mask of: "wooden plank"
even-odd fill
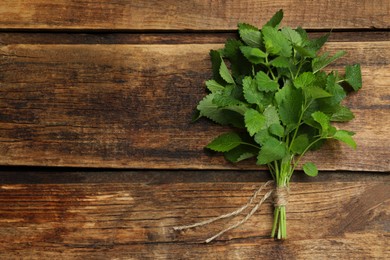
[[[149,33],[145,32],[135,33],[112,32],[82,33],[48,32],[32,32],[27,31],[23,32],[2,32],[0,35],[0,45],[21,44],[196,44],[225,43],[226,39],[238,37],[238,32],[191,32],[167,33],[159,32]],[[390,41],[390,31],[377,31],[332,31],[328,40],[335,42],[355,42]],[[323,36],[326,32],[308,32],[310,38],[317,38]]]
[[[155,185],[161,185],[173,183],[202,183],[206,182],[215,183],[225,183],[229,182],[236,183],[256,183],[265,182],[273,178],[267,170],[186,170],[137,170],[107,169],[46,167],[6,167],[2,166],[0,170],[0,184],[55,184],[110,183],[125,183]],[[352,182],[356,180],[367,182],[382,180],[388,173],[384,173],[346,172],[324,171],[314,178],[308,176],[301,171],[297,171],[292,177],[292,182],[337,182]]]
[[[218,1],[184,1],[180,2],[172,0],[159,1],[155,0],[145,1],[140,0],[134,1],[116,1],[98,2],[90,0],[76,1],[59,0],[54,2],[49,0],[31,0],[27,1],[1,0],[0,5],[0,29],[92,29],[141,30],[228,30],[235,29],[238,22],[246,22],[261,26],[278,10],[282,8],[285,12],[285,24],[296,27],[302,24],[305,28],[318,29],[332,29],[390,28],[390,2],[386,0],[327,0],[321,1],[301,0],[281,1],[265,0],[261,1],[251,0],[229,0],[222,3]]]
[[[211,259],[274,259],[278,258],[299,259],[328,256],[332,258],[375,259],[390,257],[389,221],[390,211],[389,174],[349,174],[341,173],[325,174],[316,178],[299,178],[291,183],[291,193],[287,215],[289,239],[284,242],[273,241],[269,236],[272,223],[272,206],[270,200],[246,223],[224,235],[211,244],[203,244],[202,240],[238,220],[222,221],[203,227],[179,233],[171,231],[173,226],[191,223],[232,211],[245,203],[255,189],[263,183],[255,178],[264,179],[254,172],[246,174],[254,180],[231,182],[233,174],[222,180],[220,172],[192,172],[193,178],[175,179],[181,175],[176,172],[152,173],[113,172],[109,173],[80,172],[75,174],[82,179],[74,182],[70,177],[68,183],[56,183],[57,178],[65,172],[50,172],[52,177],[45,173],[18,171],[19,176],[35,174],[38,179],[44,176],[45,180],[32,184],[3,183],[4,172],[0,174],[0,250],[0,258],[5,259],[49,257],[74,258],[85,258],[180,259],[184,258]],[[100,177],[108,173],[113,181],[109,184]],[[170,182],[166,184],[166,176],[170,176]],[[9,172],[7,176],[18,176]],[[98,183],[91,183],[96,178]]]
[[[214,137],[226,129],[214,125],[206,120],[191,125],[190,120],[193,109],[205,93],[203,83],[210,75],[209,49],[222,47],[218,44],[156,44],[152,45],[134,44],[85,45],[81,44],[10,44],[1,46],[0,131],[0,165],[72,166],[91,167],[189,169],[232,169],[237,168],[256,169],[253,162],[245,163],[234,166],[225,162],[221,156],[205,153],[203,147]],[[355,152],[334,141],[319,152],[309,155],[308,159],[317,162],[321,170],[336,170],[390,171],[390,139],[388,135],[390,128],[389,96],[390,70],[390,41],[373,41],[369,42],[330,42],[325,48],[331,52],[342,49],[348,50],[349,55],[341,60],[335,67],[354,62],[361,63],[364,86],[360,92],[349,97],[347,103],[356,114],[356,119],[343,127],[357,132],[356,139],[359,147]]]

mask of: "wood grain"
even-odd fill
[[[269,201],[244,225],[226,234],[210,245],[202,244],[203,239],[237,220],[221,221],[207,227],[181,232],[173,232],[171,227],[205,219],[234,210],[244,204],[255,188],[263,183],[256,181],[256,173],[245,173],[255,181],[233,181],[233,174],[222,181],[220,172],[192,172],[192,178],[175,179],[180,175],[175,172],[152,173],[144,172],[144,179],[136,178],[140,173],[124,172],[99,173],[89,172],[72,173],[86,180],[55,183],[64,172],[48,171],[51,175],[32,171],[28,172],[18,171],[21,176],[32,174],[45,180],[32,184],[13,183],[0,185],[0,259],[12,259],[27,256],[33,259],[55,257],[98,259],[108,258],[155,259],[219,259],[311,259],[320,258],[359,259],[386,258],[390,257],[389,221],[390,211],[389,174],[355,174],[335,173],[323,176],[318,179],[299,178],[291,183],[291,194],[287,212],[289,239],[284,242],[273,241],[269,237],[272,221],[272,207]],[[107,174],[111,175],[111,184],[100,177]],[[0,172],[0,180],[3,184],[4,174]],[[216,181],[204,179],[205,174]],[[167,176],[172,179],[166,183]],[[93,179],[99,180],[93,184]]]
[[[325,0],[321,1],[301,0],[278,1],[268,0],[230,0],[222,2],[201,0],[193,1],[177,1],[171,0],[159,1],[155,0],[147,1],[140,0],[134,1],[114,1],[98,2],[90,0],[78,1],[59,0],[54,2],[49,0],[30,0],[26,1],[2,0],[0,4],[0,29],[48,29],[103,30],[107,29],[112,30],[231,30],[236,28],[237,22],[246,22],[261,26],[278,10],[282,8],[285,12],[285,24],[295,27],[301,25],[313,29],[358,29],[379,28],[388,29],[390,25],[390,2],[386,0]]]
[[[222,47],[220,44],[98,44],[6,44],[1,47],[0,73],[0,165],[67,166],[130,168],[220,169],[253,168],[253,162],[236,166],[229,164],[220,156],[204,152],[203,148],[213,137],[226,130],[205,120],[194,124],[190,123],[191,114],[198,101],[205,95],[203,81],[210,77],[209,49]],[[360,92],[348,98],[347,103],[356,114],[355,120],[342,126],[357,133],[356,138],[359,147],[355,152],[336,142],[332,142],[320,152],[308,156],[308,160],[313,160],[318,163],[321,170],[335,170],[390,171],[390,140],[388,136],[390,124],[389,90],[390,78],[390,41],[344,42],[329,42],[325,48],[331,52],[342,49],[349,51],[349,55],[336,64],[334,68],[350,63],[361,63],[364,87]]]

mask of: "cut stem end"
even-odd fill
[[[286,215],[286,207],[284,206],[276,206],[274,212],[274,218],[273,225],[271,233],[271,237],[279,240],[283,240],[287,238],[287,234]]]

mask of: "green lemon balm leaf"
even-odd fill
[[[245,42],[248,46],[255,47],[260,47],[262,44],[262,38],[261,33],[257,27],[244,23],[239,23],[238,25],[238,29],[240,37],[244,43]]]
[[[289,27],[285,27],[281,29],[281,31],[285,37],[289,40],[291,44],[300,46],[301,44],[302,46],[302,39],[299,33]]]
[[[283,18],[283,11],[281,8],[280,10],[276,12],[273,16],[265,25],[266,26],[274,27],[274,28],[278,27],[281,22]]]
[[[250,76],[246,76],[243,80],[242,82],[243,86],[243,94],[246,101],[250,104],[257,104],[260,106],[262,106],[262,102],[264,98],[264,95],[258,90],[256,82]]]
[[[343,130],[337,130],[337,131],[333,136],[333,138],[343,142],[349,146],[354,149],[356,149],[357,146],[356,143],[352,137],[354,134],[354,133],[349,131]]]
[[[313,59],[312,64],[312,68],[314,73],[315,73],[329,65],[331,63],[338,59],[346,54],[346,52],[344,51],[338,51],[336,54],[331,57],[329,57],[329,53],[327,52],[326,52],[322,55],[319,57]]]
[[[268,127],[274,124],[279,124],[280,120],[279,119],[278,111],[277,110],[274,106],[270,105],[264,110],[264,112],[263,113],[266,118],[266,126]]]
[[[313,50],[309,48],[300,46],[298,45],[293,45],[293,48],[303,57],[307,57],[312,58],[316,57],[316,52]]]
[[[330,33],[328,33],[320,37],[309,41],[307,44],[308,47],[316,52],[327,42],[330,35]]]
[[[213,93],[220,91],[223,91],[224,90],[224,86],[220,85],[219,83],[214,80],[207,80],[205,83],[209,91]]]
[[[289,60],[285,57],[281,56],[279,56],[277,57],[270,62],[271,65],[278,68],[290,68],[292,65]]]
[[[333,98],[327,99],[327,102],[331,104],[333,106],[337,107],[340,102],[346,97],[346,93],[345,91],[337,82],[336,75],[335,77],[334,73],[332,73],[327,76],[326,86],[325,90],[331,94]]]
[[[323,89],[319,87],[315,86],[308,86],[303,88],[303,91],[307,99],[317,99],[322,98],[331,97],[332,95]]]
[[[317,176],[318,174],[318,170],[315,164],[311,162],[308,162],[303,165],[303,169],[306,175],[313,177]]]
[[[353,113],[349,108],[344,106],[340,106],[335,112],[336,113],[333,113],[331,117],[331,121],[342,122],[346,122],[351,120],[354,118],[354,114]]]
[[[284,137],[284,127],[282,126],[278,123],[277,124],[275,123],[276,124],[271,124],[269,127],[269,132],[274,135],[280,137]]]
[[[291,149],[294,153],[298,154],[302,154],[309,145],[309,139],[307,135],[308,134],[302,134],[300,135],[294,139],[291,145]]]
[[[222,58],[221,59],[221,63],[219,71],[220,75],[226,82],[231,84],[235,84],[234,79],[233,79],[231,74]]]
[[[250,136],[252,136],[265,127],[266,123],[266,117],[257,111],[253,109],[248,109],[245,114],[245,125]]]
[[[220,107],[232,106],[242,104],[242,102],[236,98],[234,91],[235,89],[233,85],[229,85],[221,91],[219,91],[216,93],[214,93],[213,103]]]
[[[251,68],[252,64],[248,61],[246,59],[243,55],[240,50],[240,46],[244,46],[245,44],[239,40],[235,39],[228,39],[225,44],[225,46],[223,50],[223,56],[225,59],[230,61],[230,67],[233,78],[238,79],[243,75],[247,75],[251,70]]]
[[[263,129],[254,135],[254,140],[257,144],[264,145],[267,140],[271,138],[273,138],[268,130],[269,129]]]
[[[300,27],[298,27],[294,30],[300,35],[302,40],[303,46],[306,46],[309,41],[310,41],[309,37],[307,33],[303,28],[299,26]]]
[[[228,39],[225,44],[225,46],[223,50],[223,56],[226,58],[233,60],[237,60],[237,52],[239,48],[239,47],[244,45],[241,41],[234,39]]]
[[[259,71],[256,75],[256,80],[258,85],[258,89],[261,91],[269,92],[271,91],[275,91],[279,89],[279,85],[278,82],[275,81],[270,78],[267,74],[262,71]]]
[[[321,125],[321,132],[323,137],[327,136],[328,130],[330,127],[330,120],[328,116],[322,112],[321,111],[317,111],[313,113],[312,114],[312,118]]]
[[[285,57],[291,57],[292,53],[292,48],[291,44],[288,40],[281,32],[276,29],[272,27],[266,26],[264,26],[262,30],[265,46],[268,52],[275,55],[279,55]]]
[[[210,54],[210,58],[212,66],[213,79],[217,82],[221,84],[224,84],[225,82],[220,75],[219,70],[220,70],[221,62],[221,57],[219,52],[215,50],[211,50],[209,54]]]
[[[215,122],[223,125],[228,124],[228,122],[225,117],[224,113],[220,110],[218,106],[213,103],[212,101],[214,98],[214,94],[209,94],[200,101],[197,107],[200,113],[200,116],[203,116],[208,118],[214,121]]]
[[[219,152],[226,152],[231,150],[240,145],[242,141],[240,137],[237,133],[231,132],[233,133],[226,133],[221,135],[216,138],[206,146],[206,148]]]
[[[255,48],[247,46],[241,46],[240,49],[242,53],[251,63],[255,64],[259,64],[263,62],[264,62],[264,58],[267,57],[267,54],[262,51],[258,48]]]
[[[297,88],[303,88],[309,86],[313,84],[315,80],[315,75],[311,72],[305,72],[301,74],[295,79],[294,80],[294,86]]]
[[[304,100],[301,90],[295,88],[290,85],[286,85],[275,94],[275,99],[278,105],[279,114],[281,120],[285,126],[292,127],[296,126],[299,122],[300,113],[301,113]]]
[[[224,152],[224,157],[229,161],[233,163],[236,163],[253,157],[258,153],[258,149],[255,148],[247,145],[240,145],[227,152]]]
[[[243,121],[240,115],[236,112],[231,110],[227,110],[219,107],[213,101],[216,95],[212,93],[203,98],[199,103],[197,107],[199,114],[198,118],[201,117],[205,117],[219,124],[224,125],[232,125],[236,127],[242,127],[243,125]]]
[[[362,78],[360,64],[357,64],[353,65],[347,65],[346,68],[346,73],[345,80],[355,91],[359,90],[362,86]]]
[[[261,165],[270,163],[271,162],[282,159],[285,155],[287,152],[286,144],[285,143],[274,138],[269,138],[264,144],[261,149],[257,158],[257,164]]]

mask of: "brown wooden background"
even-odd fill
[[[369,0],[277,1],[273,0],[181,1],[144,1],[2,0],[0,4],[0,166],[0,259],[327,259],[390,259],[390,2],[386,0]],[[307,178],[299,171],[293,180],[288,208],[288,240],[283,243],[269,239],[272,217],[272,206],[269,201],[248,222],[207,245],[202,240],[234,222],[220,221],[209,226],[179,233],[171,231],[173,226],[191,223],[231,211],[245,203],[254,189],[270,178],[265,170],[253,167],[253,162],[231,165],[218,155],[207,153],[202,148],[212,137],[225,130],[205,120],[190,124],[192,111],[205,92],[203,82],[211,76],[208,50],[221,47],[226,39],[233,36],[238,21],[261,25],[281,7],[285,13],[284,25],[295,26],[302,25],[314,37],[333,29],[331,41],[324,47],[331,52],[343,49],[349,53],[332,67],[338,69],[348,63],[361,63],[363,76],[363,89],[346,100],[357,116],[346,128],[356,132],[358,149],[354,151],[336,142],[331,142],[322,151],[307,156],[318,164],[321,172],[317,178]]]

